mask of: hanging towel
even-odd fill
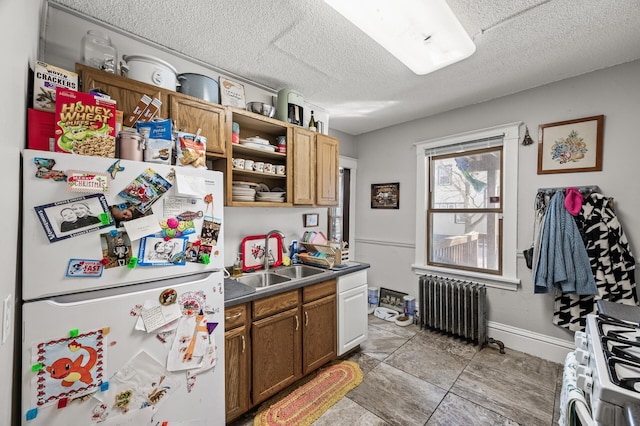
[[[575,352],[569,352],[566,357],[563,372],[563,376],[560,403],[560,409],[559,426],[571,426],[579,424],[577,416],[578,405],[582,405],[585,410],[582,411],[591,415],[584,393],[581,389],[577,387],[577,369],[578,363],[575,356]]]
[[[556,288],[565,293],[576,293],[580,295],[589,295],[598,294],[586,249],[575,221],[564,206],[565,198],[563,192],[556,192],[552,198],[546,211],[540,245],[540,255],[534,277],[534,293],[547,293]]]

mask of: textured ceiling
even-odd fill
[[[287,87],[301,91],[307,101],[329,111],[331,128],[355,135],[487,100],[640,58],[640,0],[446,0],[476,44],[476,52],[466,60],[424,76],[417,76],[321,0],[192,0],[185,2],[174,0],[54,0],[54,2],[175,51],[275,90]]]

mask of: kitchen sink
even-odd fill
[[[320,274],[326,272],[326,270],[306,265],[295,265],[293,266],[285,267],[274,270],[275,274],[279,275],[293,279],[299,279],[308,277]]]
[[[257,289],[263,289],[276,284],[280,284],[285,283],[291,281],[290,277],[278,275],[274,273],[270,272],[264,273],[266,272],[258,272],[245,275],[236,279],[240,283],[253,287]]]

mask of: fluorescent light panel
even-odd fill
[[[416,74],[423,75],[437,70],[466,58],[475,52],[475,45],[444,0],[326,0],[324,1],[354,24],[402,62]]]

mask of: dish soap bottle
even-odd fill
[[[314,112],[312,109],[311,114],[311,115],[309,123],[309,130],[314,131],[316,131],[317,130],[316,123],[314,116]]]
[[[235,261],[232,268],[232,272],[231,276],[232,278],[236,278],[242,276],[243,271],[242,268],[242,262],[241,255],[239,252]]]

